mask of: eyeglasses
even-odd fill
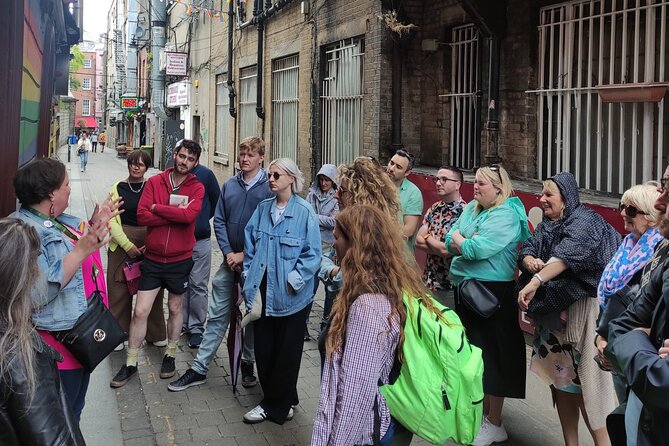
[[[446,177],[433,177],[432,180],[435,184],[441,183],[442,184],[446,184],[448,181],[459,182],[459,180]]]
[[[625,211],[626,215],[631,218],[635,218],[638,214],[645,215],[647,215],[647,213],[640,210],[634,206],[630,205],[626,205],[620,202],[619,207],[619,211]]]
[[[267,173],[268,180],[274,179],[274,181],[278,181],[281,176],[288,175],[287,173],[270,172]]]

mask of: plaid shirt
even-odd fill
[[[350,307],[346,329],[346,337],[342,354],[336,352],[325,361],[321,383],[320,398],[311,442],[311,446],[347,446],[365,444],[372,444],[374,398],[378,398],[379,410],[381,422],[381,438],[386,432],[390,422],[390,414],[378,386],[379,377],[386,384],[392,367],[400,333],[399,320],[396,316],[389,325],[388,318],[391,310],[390,303],[384,295],[376,294],[365,294],[358,297]]]

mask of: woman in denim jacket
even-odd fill
[[[87,298],[97,286],[106,300],[106,289],[99,249],[108,239],[108,222],[116,213],[117,203],[106,202],[101,211],[96,211],[89,223],[79,218],[63,213],[68,205],[71,188],[65,165],[54,159],[39,159],[31,162],[17,171],[13,181],[16,195],[21,203],[21,208],[10,216],[26,222],[37,230],[42,242],[38,262],[42,275],[46,280],[46,287],[35,287],[33,294],[34,311],[32,316],[33,322],[46,343],[58,351],[65,358],[58,365],[61,382],[70,405],[78,420],[83,409],[90,375],[81,366],[63,344],[57,341],[51,332],[72,328],[78,318],[87,308]]]
[[[282,158],[269,163],[268,174],[270,190],[277,196],[260,203],[245,228],[244,286],[243,291],[248,308],[252,308],[254,300],[261,299],[262,309],[260,318],[254,322],[255,352],[258,374],[264,397],[260,404],[244,415],[244,421],[248,423],[258,423],[268,419],[280,424],[293,417],[293,407],[299,403],[296,387],[302,354],[304,329],[313,297],[314,279],[320,265],[321,243],[318,221],[309,203],[297,195],[304,183],[303,176],[293,160]]]

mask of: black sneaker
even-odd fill
[[[181,391],[193,386],[204,384],[206,381],[206,375],[204,375],[194,371],[194,370],[190,368],[178,379],[168,384],[168,390],[175,392]]]
[[[110,387],[115,388],[119,388],[125,385],[130,379],[137,371],[137,366],[127,366],[125,363],[110,382]]]
[[[194,334],[190,334],[188,344],[190,348],[199,348],[200,345],[203,339],[203,335],[200,333],[192,333]]]
[[[170,356],[165,355],[162,362],[160,373],[160,379],[167,379],[172,377],[176,375],[175,362],[175,358]]]
[[[242,387],[249,388],[255,386],[257,383],[257,379],[254,373],[254,367],[253,363],[247,363],[241,362],[242,380]]]

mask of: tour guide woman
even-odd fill
[[[259,379],[264,395],[261,403],[244,415],[244,423],[258,423],[268,419],[280,424],[293,417],[293,407],[299,402],[296,388],[304,341],[304,329],[313,297],[315,275],[320,265],[321,251],[320,231],[317,218],[308,202],[297,195],[304,185],[304,177],[293,160],[282,158],[270,162],[268,169],[269,189],[277,196],[261,201],[245,228],[244,286],[243,291],[247,307],[252,308],[258,290],[261,294],[262,304],[261,317],[253,323],[255,339],[255,353]]]
[[[526,370],[525,361],[525,343],[517,321],[514,275],[518,243],[527,239],[530,234],[524,207],[519,199],[511,196],[513,192],[511,181],[506,171],[500,166],[481,167],[477,172],[474,187],[474,200],[466,206],[461,216],[450,230],[446,238],[447,250],[454,255],[449,272],[456,286],[468,279],[477,279],[499,299],[500,307],[493,315],[486,319],[477,315],[460,302],[459,289],[455,289],[456,309],[466,330],[471,343],[482,349],[484,364],[484,417],[480,432],[472,445],[478,446],[505,441],[508,435],[502,425],[501,414],[505,397],[524,398]]]
[[[87,309],[87,298],[97,287],[107,304],[106,285],[99,250],[107,240],[109,219],[117,214],[118,202],[106,201],[99,212],[96,211],[89,222],[63,213],[68,205],[71,190],[68,175],[64,164],[54,159],[37,159],[29,163],[16,172],[13,182],[16,195],[21,203],[21,208],[10,216],[26,221],[38,231],[42,245],[39,258],[40,269],[47,281],[46,293],[33,295],[35,308],[31,318],[43,339],[63,356],[64,360],[58,363],[61,381],[75,416],[78,420],[83,409],[90,376],[63,344],[56,340],[50,331],[65,330],[72,328],[79,317]]]

